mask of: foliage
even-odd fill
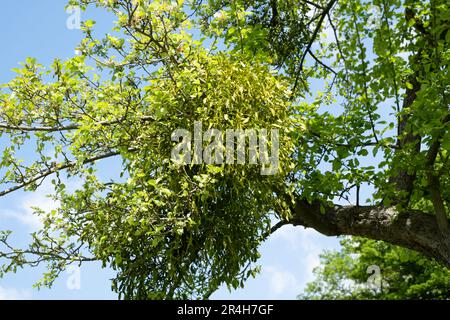
[[[271,218],[289,222],[297,198],[329,204],[338,199],[351,201],[355,188],[365,187],[372,193],[369,202],[387,205],[398,202],[399,208],[412,208],[434,215],[434,201],[441,205],[435,213],[446,216],[450,199],[448,110],[450,38],[447,1],[376,0],[312,1],[290,0],[267,1],[253,0],[214,1],[70,0],[85,10],[94,5],[116,14],[116,28],[100,39],[94,37],[94,20],[83,23],[84,38],[77,49],[80,55],[64,61],[57,59],[48,70],[31,57],[16,71],[17,76],[4,86],[0,94],[0,137],[2,144],[0,163],[0,198],[17,190],[36,191],[45,179],[51,179],[56,191],[51,195],[61,206],[50,212],[35,209],[44,223],[43,229],[33,234],[29,248],[19,250],[11,245],[8,231],[0,233],[0,257],[6,259],[0,275],[24,267],[47,263],[48,271],[37,285],[49,286],[69,264],[97,260],[117,271],[112,287],[123,298],[206,298],[224,282],[231,288],[242,286],[245,280],[257,272],[258,246],[269,236]],[[194,121],[201,121],[205,128],[279,129],[281,134],[278,175],[262,176],[257,166],[197,164],[186,166],[170,161],[171,133],[178,128],[193,131]],[[396,189],[392,176],[414,177],[414,186]],[[106,177],[102,172],[101,161],[116,158],[117,171]],[[67,181],[82,181],[75,191],[66,186]],[[426,153],[435,145],[438,151],[431,159]],[[430,185],[438,186],[438,192],[430,192]],[[30,153],[36,155],[31,159],[22,155]]]
[[[341,251],[324,252],[321,256],[321,266],[314,270],[316,279],[308,284],[303,294],[299,295],[299,299],[450,299],[450,274],[449,270],[433,261],[416,252],[380,241],[358,238],[346,238],[341,241],[342,247]],[[379,287],[367,280],[371,276],[369,266],[378,266],[380,271]]]

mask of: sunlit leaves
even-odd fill
[[[95,21],[84,21],[84,37],[77,49],[78,56],[64,61],[56,59],[48,70],[29,57],[16,72],[16,77],[3,87],[0,97],[0,135],[6,142],[0,153],[1,186],[35,191],[46,179],[51,179],[60,208],[52,212],[37,211],[44,223],[44,229],[36,235],[31,247],[38,256],[45,256],[50,269],[41,284],[49,286],[68,261],[99,260],[118,271],[112,287],[125,298],[170,298],[207,297],[222,284],[236,288],[257,271],[258,247],[268,234],[271,218],[289,219],[294,197],[315,201],[331,202],[346,199],[350,202],[355,190],[369,185],[374,194],[369,201],[387,204],[404,195],[389,180],[402,170],[417,177],[410,203],[411,207],[431,211],[426,179],[425,150],[417,151],[417,144],[402,142],[409,135],[421,135],[421,146],[427,148],[442,134],[440,150],[432,169],[440,172],[444,199],[449,200],[448,123],[442,122],[448,113],[448,64],[449,60],[447,4],[443,0],[434,3],[392,0],[346,1],[198,1],[77,0],[69,3],[86,9],[92,4],[116,15],[116,28],[102,38],[94,37]],[[277,175],[262,176],[258,165],[205,164],[185,165],[170,160],[173,143],[170,136],[177,128],[193,132],[196,120],[206,129],[280,129],[280,160]],[[8,257],[13,261],[12,269],[31,264],[20,250]],[[114,160],[114,172],[104,173],[101,160]],[[78,178],[78,185],[73,189],[64,179]],[[32,152],[36,158],[24,159],[23,152]],[[50,258],[51,251],[68,254]],[[6,189],[1,195],[10,194],[12,189]]]
[[[316,279],[308,284],[303,294],[298,297],[304,299],[395,299],[449,299],[448,287],[450,283],[449,270],[415,252],[385,243],[363,239],[344,239],[341,243],[344,247],[339,251],[324,252],[321,256],[321,266],[314,270]],[[372,265],[380,269],[380,277],[376,286],[368,280],[371,275],[369,271]]]

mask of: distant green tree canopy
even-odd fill
[[[95,260],[117,271],[111,287],[125,299],[207,298],[223,284],[236,289],[257,272],[258,246],[284,224],[309,227],[327,236],[351,235],[384,241],[417,251],[450,268],[449,204],[450,200],[450,118],[449,107],[450,18],[448,0],[415,1],[411,0],[267,0],[177,0],[70,0],[85,11],[94,6],[115,14],[116,28],[104,36],[96,37],[94,20],[83,21],[84,38],[77,48],[78,55],[64,61],[57,59],[47,68],[32,58],[27,59],[11,81],[3,85],[0,94],[0,199],[20,190],[39,192],[43,181],[51,182],[56,190],[50,195],[60,206],[52,211],[35,210],[43,222],[43,228],[33,234],[29,246],[17,248],[7,230],[0,232],[0,276],[27,266],[47,265],[48,270],[37,286],[50,286],[67,265]],[[233,163],[211,164],[196,162],[188,165],[171,159],[174,130],[184,129],[192,133],[197,121],[206,129],[279,130],[279,155],[275,175],[262,175],[259,166]],[[102,172],[102,162],[115,158],[116,172]],[[358,199],[361,190],[369,199]]]
[[[304,291],[298,298],[303,299],[450,299],[450,270],[417,252],[383,242],[360,238],[346,238],[341,241],[342,249],[338,251],[327,251],[321,254],[321,265],[314,270],[315,280],[309,283]],[[379,277],[373,277],[375,268],[379,270]]]

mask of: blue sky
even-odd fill
[[[71,30],[66,27],[66,22],[69,16],[64,10],[65,0],[15,0],[13,1],[3,1],[0,7],[0,38],[3,46],[0,52],[0,84],[9,81],[14,75],[11,69],[18,67],[18,63],[29,56],[37,58],[38,62],[48,67],[54,58],[68,58],[74,55],[74,49],[82,38],[81,30]],[[262,257],[259,262],[263,271],[254,279],[248,281],[245,288],[230,292],[223,287],[211,297],[214,299],[294,299],[302,290],[306,282],[312,280],[312,268],[318,265],[318,255],[322,250],[338,248],[338,239],[325,237],[310,229],[289,226],[285,226],[270,238],[261,248]],[[43,268],[19,270],[17,274],[11,274],[0,280],[0,299],[113,299],[117,297],[110,289],[110,280],[114,275],[113,270],[103,269],[96,262],[82,266],[80,277],[80,290],[70,290],[66,284],[71,275],[63,273],[52,289],[33,290],[32,284],[40,278]],[[25,244],[28,238],[27,234],[38,227],[37,219],[32,215],[31,205],[49,209],[56,205],[44,196],[51,190],[45,185],[35,193],[18,192],[0,199],[0,230],[10,229],[14,231],[14,240],[19,244]],[[93,19],[97,21],[97,29],[104,33],[112,26],[113,17],[101,11],[94,10],[83,14],[81,19]],[[113,163],[107,163],[104,170],[113,170]]]

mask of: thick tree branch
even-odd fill
[[[269,233],[264,236],[269,236],[269,235],[274,233],[279,229],[285,225],[290,223],[289,222],[282,220],[281,220],[271,227]]]
[[[398,118],[397,139],[396,145],[400,148],[397,152],[402,152],[402,150],[408,147],[412,147],[411,156],[414,156],[420,152],[421,138],[420,136],[414,134],[410,122],[411,115],[405,113]],[[399,200],[397,199],[392,199],[394,203],[402,203],[404,207],[407,207],[413,190],[414,181],[416,177],[416,172],[410,173],[409,174],[407,168],[401,168],[389,179],[389,183],[393,184],[398,192],[402,192],[407,196]],[[415,75],[410,77],[409,82],[412,84],[412,88],[407,88],[402,108],[403,111],[409,109],[417,98],[417,93],[421,88],[420,84]]]
[[[327,236],[336,236],[345,235],[360,236],[377,240],[381,240],[420,252],[425,255],[436,260],[450,268],[450,233],[441,234],[434,215],[415,210],[399,213],[395,207],[372,206],[343,206],[337,205],[324,207],[325,211],[320,210],[320,201],[309,204],[306,200],[299,199],[296,205],[290,224],[310,227]]]

